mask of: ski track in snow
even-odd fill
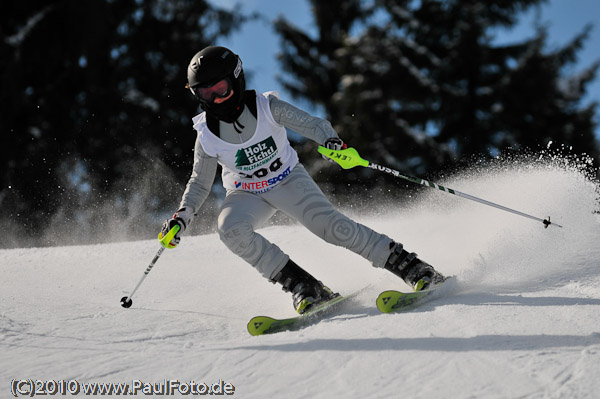
[[[118,300],[131,291],[159,247],[155,240],[84,246],[0,250],[0,335],[0,398],[9,397],[12,379],[75,380],[82,382],[160,382],[166,379],[212,383],[221,379],[236,386],[234,397],[459,398],[596,398],[600,391],[600,328],[599,219],[596,187],[571,170],[540,166],[499,169],[487,174],[465,173],[441,184],[540,217],[550,216],[565,228],[544,227],[539,223],[433,190],[424,192],[412,206],[369,217],[353,215],[356,219],[397,240],[448,275],[458,276],[451,293],[403,314],[379,314],[373,302],[381,290],[408,288],[400,281],[349,251],[324,243],[298,225],[261,228],[261,233],[281,246],[293,259],[342,295],[363,289],[338,315],[301,330],[260,337],[249,337],[245,325],[252,316],[263,314],[278,317],[293,316],[291,298],[228,251],[215,234],[184,238],[178,249],[165,252],[134,297],[131,309],[122,309]]]

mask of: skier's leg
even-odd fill
[[[312,276],[296,264],[277,246],[254,231],[259,227],[275,213],[276,209],[263,200],[260,196],[244,192],[233,191],[229,192],[222,206],[218,221],[218,229],[221,239],[229,249],[256,268],[262,275],[273,283],[281,283],[283,291],[292,293],[294,306],[298,313],[303,313],[316,303],[332,298],[335,294]]]
[[[272,190],[264,194],[265,199],[274,206],[300,222],[312,232],[329,243],[346,248],[362,256],[368,260],[376,267],[383,267],[392,252],[393,242],[390,238],[354,221],[336,210],[314,181],[308,174],[302,165],[298,164],[286,179]]]
[[[234,253],[256,268],[265,278],[270,279],[284,267],[289,258],[281,249],[267,240],[261,235],[254,231],[260,227],[276,212],[274,208],[257,195],[241,191],[230,191],[226,197],[222,205],[218,220],[218,229],[219,235],[224,244]]]
[[[371,262],[373,266],[383,268],[402,278],[407,284],[416,289],[424,289],[431,283],[435,284],[445,279],[432,266],[418,259],[416,254],[405,251],[401,243],[397,243],[388,237],[352,220],[335,209],[303,167],[299,164],[292,172],[288,178],[265,196],[268,201],[300,222],[315,234],[330,243],[344,247],[362,256]]]

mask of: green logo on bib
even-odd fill
[[[268,138],[260,142],[249,147],[238,150],[236,154],[236,167],[241,170],[250,170],[271,160],[277,153],[277,147],[272,137],[268,137]]]

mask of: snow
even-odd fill
[[[229,252],[215,234],[185,237],[178,249],[165,251],[134,297],[131,309],[123,309],[118,301],[132,290],[158,249],[156,240],[96,245],[0,250],[2,285],[0,292],[0,397],[8,398],[12,379],[129,383],[159,383],[172,380],[214,383],[220,380],[235,386],[233,397],[312,398],[595,398],[600,390],[600,275],[598,271],[600,220],[597,210],[597,187],[567,165],[505,165],[466,172],[437,183],[540,217],[550,216],[565,227],[544,229],[542,224],[435,190],[424,189],[410,207],[390,208],[378,216],[353,215],[356,219],[400,241],[446,274],[457,276],[456,290],[415,310],[399,314],[379,314],[373,303],[380,290],[408,287],[386,271],[375,269],[359,256],[323,242],[298,225],[266,227],[260,231],[283,248],[298,263],[343,295],[362,290],[338,315],[302,330],[252,338],[246,331],[246,322],[254,315],[293,316],[291,298]]]

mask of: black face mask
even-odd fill
[[[210,115],[218,119],[227,123],[233,123],[241,114],[243,112],[244,106],[243,102],[241,100],[242,96],[234,92],[233,96],[224,102],[220,104],[213,103],[201,102],[201,108],[205,111]]]

